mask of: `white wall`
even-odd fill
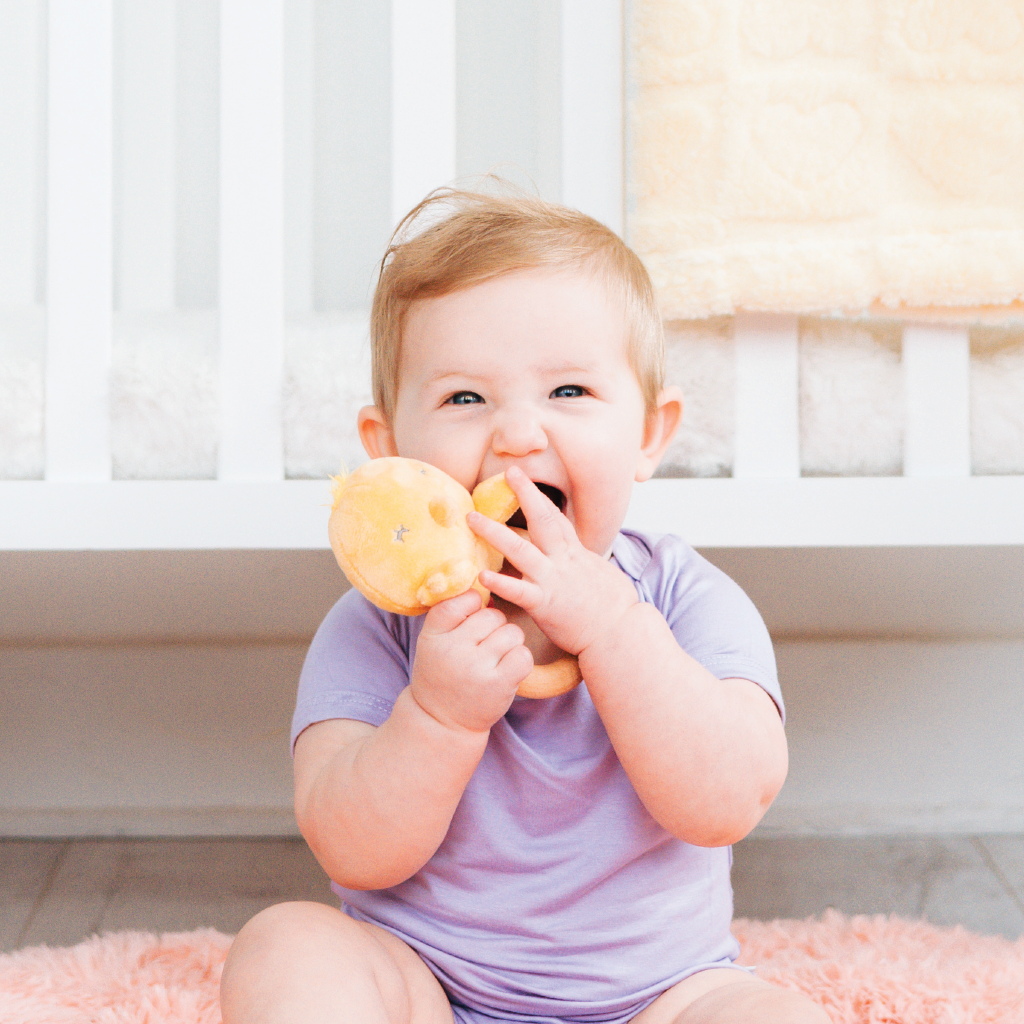
[[[899,549],[715,551],[706,554],[744,585],[773,630],[782,687],[787,701],[790,772],[785,788],[759,828],[766,834],[865,834],[909,832],[1018,832],[1024,829],[1024,555],[1020,548],[903,548]]]
[[[97,553],[0,553],[0,691],[6,699],[0,722],[0,835],[288,834],[294,832],[287,737],[297,678],[310,635],[346,584],[330,552],[127,552]]]
[[[0,834],[263,834],[293,831],[287,733],[298,673],[309,636],[345,585],[329,551],[304,552],[200,552],[9,553],[0,557],[0,688],[7,700],[0,727]],[[787,786],[760,828],[773,834],[933,831],[1019,831],[1024,829],[1024,691],[1024,548],[707,552],[752,594],[773,631],[788,713],[791,768]]]
[[[0,726],[3,796],[0,808],[0,835],[288,834],[293,832],[287,736],[295,685],[305,648],[304,643],[92,644],[7,648],[0,653],[7,709]]]
[[[789,705],[790,776],[783,791],[759,828],[765,834],[991,833],[1024,830],[1024,640],[834,641],[783,642],[776,647],[781,677]]]

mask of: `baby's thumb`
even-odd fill
[[[482,607],[482,598],[478,591],[471,589],[455,597],[442,601],[430,608],[426,615],[422,632],[426,633],[439,634],[450,632]]]

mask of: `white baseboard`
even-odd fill
[[[0,808],[0,838],[168,837],[244,837],[295,836],[299,835],[292,807],[173,807],[83,808]]]
[[[66,839],[71,838],[149,838],[286,837],[299,835],[291,808],[263,807],[215,807],[141,808],[38,808],[0,809],[0,838]],[[884,806],[864,804],[831,804],[826,806],[774,807],[754,832],[754,837],[777,838],[804,836],[839,837],[902,835],[927,835],[1024,834],[1024,806]]]
[[[960,805],[933,806],[917,805],[882,805],[857,803],[794,807],[779,806],[771,809],[753,834],[757,837],[774,838],[805,836],[840,837],[904,835],[948,835],[1015,834],[1024,833],[1024,806]]]

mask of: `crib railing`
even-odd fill
[[[49,0],[47,12],[46,275],[45,480],[0,482],[0,550],[325,548],[327,488],[323,482],[284,480],[281,403],[286,275],[284,252],[286,130],[284,117],[283,0],[219,0],[219,211],[220,431],[216,481],[112,481],[108,389],[112,339],[113,163],[113,0]],[[1024,477],[970,477],[968,330],[962,327],[906,325],[903,340],[906,404],[904,476],[897,478],[800,478],[797,331],[795,316],[750,313],[736,317],[736,429],[732,479],[662,479],[637,488],[628,523],[681,534],[698,547],[1024,544]],[[621,231],[624,225],[623,0],[561,0],[561,197]],[[455,0],[391,0],[392,220],[456,171]],[[124,203],[150,212],[141,222],[152,237],[170,230],[174,202],[166,177],[169,150],[159,113],[168,76],[153,76],[152,92],[126,101],[124,117],[139,129]],[[156,258],[129,269],[122,279],[121,305],[173,303],[173,269]],[[150,32],[175,14],[173,0],[154,0],[147,8]]]
[[[913,546],[918,545],[1012,545],[1024,543],[1024,476],[971,476],[969,336],[966,326],[907,323],[902,338],[905,405],[903,475],[898,477],[800,477],[797,320],[793,315],[740,313],[735,320],[736,376],[736,410],[733,477],[726,479],[653,481],[636,489],[629,520],[659,531],[680,532],[698,546],[719,547]]]

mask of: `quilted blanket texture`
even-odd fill
[[[629,236],[655,278],[667,319],[691,319],[744,309],[790,311],[889,311],[928,307],[999,307],[1019,316],[1024,287],[1024,4],[1019,0],[786,0],[633,0],[631,21]]]

